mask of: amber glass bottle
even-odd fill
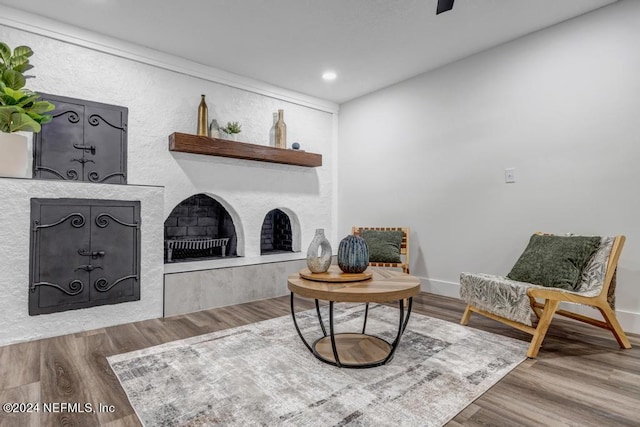
[[[208,108],[205,101],[205,97],[204,93],[201,97],[201,101],[198,108],[198,113],[197,136],[209,136],[208,131]]]
[[[278,113],[278,120],[275,127],[275,146],[278,148],[287,148],[286,141],[286,125],[283,119],[283,110],[279,108]]]

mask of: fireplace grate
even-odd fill
[[[230,238],[190,238],[188,239],[176,239],[166,240],[167,262],[171,262],[175,259],[182,258],[213,256],[217,248],[221,248],[221,256],[226,257],[226,248]]]

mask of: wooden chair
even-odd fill
[[[389,267],[402,268],[403,273],[409,274],[409,263],[410,259],[409,254],[409,238],[410,232],[409,227],[357,227],[353,226],[352,231],[353,235],[361,236],[361,231],[364,230],[389,231],[402,231],[403,233],[400,252],[402,262],[396,263],[370,262],[368,265],[378,267]]]
[[[610,299],[615,289],[615,277],[618,260],[625,241],[625,236],[618,236],[609,239],[611,243],[608,258],[603,258],[602,267],[606,268],[599,290],[597,286],[589,292],[569,291],[561,289],[545,287],[512,281],[500,276],[461,274],[461,297],[467,301],[467,306],[461,320],[461,325],[468,325],[472,311],[508,325],[530,334],[533,336],[526,355],[531,358],[536,357],[554,315],[558,314],[599,327],[610,330],[613,334],[621,348],[628,349],[632,347],[616,316]],[[523,300],[528,298],[529,311],[529,323],[531,311],[538,319],[536,326],[524,324],[527,321],[515,321],[502,315],[495,314],[482,298],[478,298],[479,292],[474,292],[474,287],[482,286],[483,280],[486,285],[495,287],[499,292],[507,287],[511,287],[507,292],[522,291]],[[582,304],[596,308],[602,314],[604,321],[596,319],[578,313],[558,308],[561,302]],[[605,249],[601,243],[601,251]],[[540,303],[537,299],[545,301]]]

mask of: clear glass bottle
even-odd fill
[[[220,127],[216,119],[213,119],[210,124],[209,127],[209,137],[214,138],[219,138],[221,137],[220,132]]]
[[[273,123],[269,133],[269,145],[273,147],[276,147],[276,127],[278,120],[278,113],[273,113]]]

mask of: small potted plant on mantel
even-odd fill
[[[237,121],[234,122],[228,122],[226,126],[219,129],[222,133],[220,138],[229,140],[236,141],[238,135],[241,131],[242,124],[241,126]]]
[[[41,124],[51,122],[52,116],[44,113],[54,110],[54,105],[45,101],[39,101],[39,95],[25,88],[27,78],[34,77],[23,74],[34,67],[29,62],[29,57],[33,56],[33,51],[28,46],[19,46],[12,50],[6,43],[0,41],[0,176],[11,177],[27,177],[29,144],[33,133],[41,132]]]

